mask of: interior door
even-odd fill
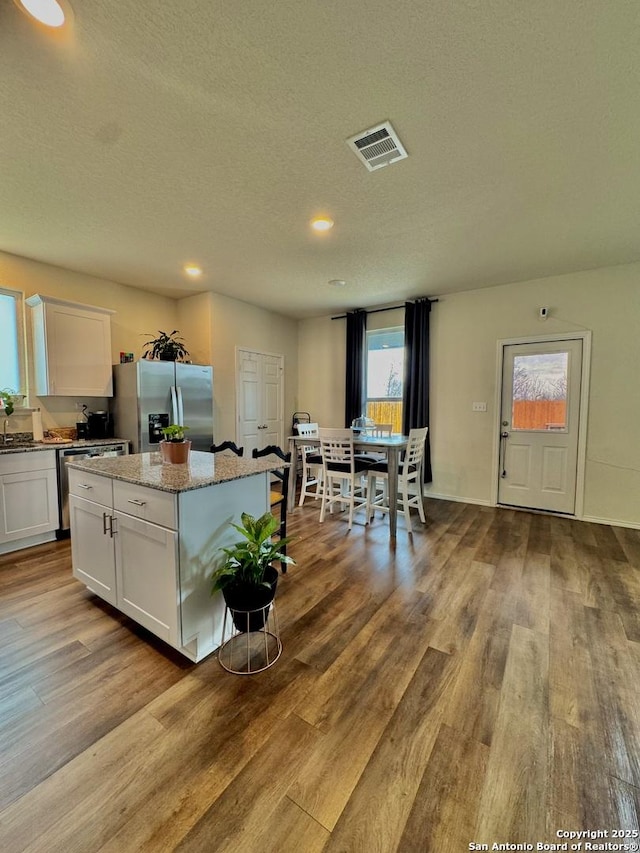
[[[254,448],[261,449],[270,444],[282,446],[283,436],[283,356],[238,349],[238,365],[236,386],[238,411],[238,431],[236,442],[244,447],[245,456],[250,456]]]
[[[505,345],[503,349],[502,395],[500,437],[500,464],[498,494],[499,504],[571,514],[575,512],[577,460],[582,362],[582,339],[551,342]]]

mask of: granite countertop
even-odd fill
[[[14,442],[4,445],[0,436],[0,455],[19,452],[34,452],[46,450],[51,450],[71,448],[85,448],[118,444],[128,444],[128,440],[115,438],[107,439],[93,439],[66,441],[49,443],[20,439]]]
[[[66,462],[69,468],[103,475],[110,478],[173,493],[189,491],[221,483],[244,478],[271,471],[289,465],[274,457],[266,457],[258,459],[229,456],[222,453],[212,454],[207,452],[191,451],[189,464],[177,465],[164,463],[160,453],[146,453],[115,457],[98,458]]]

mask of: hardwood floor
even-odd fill
[[[640,802],[640,532],[533,514],[427,500],[427,525],[408,537],[400,520],[396,550],[388,544],[388,521],[378,517],[369,529],[358,518],[351,533],[338,515],[318,525],[319,507],[311,502],[290,516],[291,554],[297,562],[279,582],[277,599],[284,653],[273,669],[245,678],[224,672],[214,656],[195,666],[85,590],[70,574],[70,543],[56,543],[0,557],[0,852],[185,851],[399,853],[467,851],[471,845],[561,843],[556,830],[639,830]]]

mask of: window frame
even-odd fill
[[[29,395],[28,394],[26,355],[26,330],[24,309],[25,299],[23,292],[5,286],[0,283],[0,295],[11,297],[14,301],[15,330],[16,332],[17,363],[20,388],[14,389],[17,394]]]
[[[391,326],[373,329],[366,331],[364,369],[364,389],[363,411],[368,413],[369,403],[397,403],[401,405],[400,414],[400,421],[402,421],[402,415],[404,404],[404,370],[406,358],[406,347],[404,337],[405,332],[404,325],[400,324],[395,324]],[[377,336],[381,336],[390,333],[402,333],[403,367],[401,378],[400,394],[396,396],[379,396],[373,397],[368,395],[368,385],[369,355],[371,351],[369,347],[370,338]]]

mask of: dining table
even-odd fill
[[[406,448],[408,441],[408,437],[403,435],[394,435],[383,437],[373,436],[365,433],[359,434],[354,433],[354,451],[359,452],[386,453],[388,473],[389,507],[389,532],[391,541],[396,539],[398,490],[398,476],[400,455]],[[320,446],[320,439],[316,437],[292,435],[287,438],[291,455],[293,472],[296,465],[292,463],[297,457],[297,447],[302,446]],[[296,487],[290,487],[288,494],[288,511],[294,511],[295,505]]]

